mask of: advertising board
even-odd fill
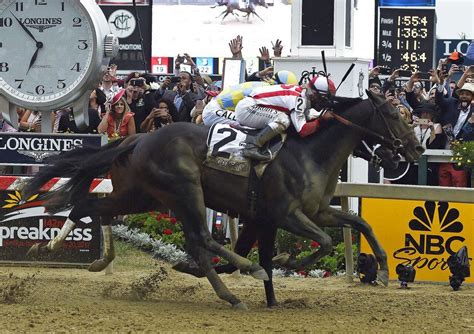
[[[426,281],[447,282],[451,274],[447,262],[448,257],[459,250],[462,246],[467,246],[471,264],[474,250],[474,208],[472,204],[448,202],[420,201],[379,199],[373,199],[363,198],[361,208],[362,216],[372,228],[377,238],[387,253],[390,275],[390,279],[397,280],[397,275],[395,269],[398,264],[411,265],[416,269],[416,281]],[[370,253],[370,248],[366,240],[362,237],[361,244],[361,253]],[[473,283],[474,277],[466,278],[466,282]]]

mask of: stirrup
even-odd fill
[[[261,152],[259,147],[255,145],[248,145],[249,147],[244,148],[243,152],[242,150],[242,155],[247,158],[254,160],[264,161],[268,161],[272,160],[273,156],[271,151],[267,149],[264,153]]]

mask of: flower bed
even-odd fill
[[[130,243],[143,250],[151,252],[154,257],[173,264],[190,259],[184,249],[184,236],[181,227],[181,223],[174,218],[166,214],[157,212],[151,212],[144,214],[129,215],[124,221],[125,225],[113,226],[113,232],[115,237]],[[279,268],[273,270],[274,276],[326,277],[339,274],[344,271],[344,242],[339,242],[334,248],[332,254],[325,257],[310,267],[295,272]],[[319,244],[315,241],[297,237],[287,232],[278,230],[276,241],[278,252],[287,252],[298,260],[310,254],[319,248]],[[247,258],[256,263],[259,261],[257,244],[255,244]],[[216,256],[212,258],[213,265],[226,264],[225,260]],[[357,248],[354,244],[353,249],[354,261],[356,261]],[[331,235],[334,240],[338,240],[338,235]],[[332,234],[340,230],[332,230]]]

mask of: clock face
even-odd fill
[[[17,1],[6,0],[0,3],[0,86],[10,94],[25,102],[44,102],[56,100],[74,90],[85,77],[91,64],[95,48],[94,31],[88,16],[78,0],[39,0]]]

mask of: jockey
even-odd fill
[[[332,118],[331,114],[326,112],[330,104],[328,98],[328,92],[333,96],[336,91],[333,81],[323,76],[315,76],[305,88],[295,85],[280,85],[256,88],[248,96],[238,103],[235,112],[235,118],[242,125],[262,129],[256,136],[247,136],[246,146],[243,152],[243,156],[259,160],[266,160],[270,158],[269,152],[261,152],[260,148],[267,142],[279,134],[283,133],[292,123],[300,136],[305,137],[315,132],[320,128],[321,120],[327,120]]]
[[[216,97],[209,102],[205,107],[203,111],[203,121],[206,126],[210,126],[216,123],[238,125],[238,123],[235,119],[235,108],[239,101],[250,94],[255,88],[265,86],[284,84],[295,85],[298,81],[295,74],[289,71],[283,70],[276,72],[272,78],[266,81],[251,81],[231,86],[225,89]]]

